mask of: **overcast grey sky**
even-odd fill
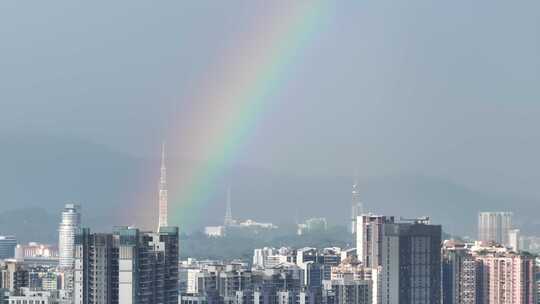
[[[325,22],[296,57],[289,70],[288,81],[282,84],[269,102],[272,109],[263,114],[251,136],[240,152],[243,164],[282,172],[312,175],[351,175],[355,167],[365,176],[407,172],[447,178],[474,188],[539,197],[540,113],[540,1],[426,1],[337,1],[329,6]],[[189,105],[188,95],[196,79],[233,43],[242,44],[246,30],[256,26],[253,12],[288,5],[285,1],[209,1],[1,1],[0,7],[0,131],[7,134],[38,134],[83,139],[135,155],[153,154],[179,110]],[[182,150],[171,151],[181,158]]]

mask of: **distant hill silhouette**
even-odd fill
[[[64,203],[68,201],[82,202],[84,224],[97,230],[108,231],[113,225],[124,224],[152,227],[153,223],[141,223],[136,213],[128,219],[119,219],[118,214],[132,209],[133,199],[148,203],[148,212],[155,212],[152,203],[156,200],[152,191],[157,185],[159,159],[139,159],[111,150],[104,146],[77,140],[61,138],[0,136],[0,234],[16,234],[21,241],[29,240],[55,242],[60,212]],[[192,215],[198,217],[199,227],[180,227],[185,231],[191,231],[205,225],[220,224],[225,212],[225,195],[226,184],[233,184],[233,216],[277,223],[290,223],[297,219],[325,216],[332,224],[343,225],[349,223],[351,179],[347,177],[312,177],[286,176],[263,170],[248,168],[235,168],[223,175],[220,183],[210,190],[215,193],[211,207],[202,214]],[[540,226],[534,215],[538,213],[537,202],[526,198],[491,196],[448,181],[441,178],[401,174],[395,176],[371,177],[360,180],[360,189],[366,210],[376,213],[410,217],[427,215],[432,217],[434,223],[443,224],[445,231],[454,234],[475,236],[476,231],[476,215],[479,210],[504,210],[513,209],[516,213],[516,222],[526,232],[537,231]],[[170,183],[170,197],[174,199],[179,183],[175,178],[175,170],[181,170],[183,161],[170,157],[169,161]]]

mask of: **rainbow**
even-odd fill
[[[180,187],[180,195],[169,202],[169,222],[182,227],[191,227],[197,223],[197,215],[206,208],[213,193],[212,188],[218,178],[234,161],[235,157],[247,141],[263,115],[270,110],[271,105],[269,97],[280,89],[287,81],[288,71],[303,49],[322,28],[325,22],[329,2],[321,0],[309,1],[288,2],[287,7],[282,7],[277,11],[271,11],[261,8],[262,14],[255,16],[257,27],[250,32],[245,45],[233,45],[223,56],[217,65],[205,72],[204,78],[193,86],[195,94],[188,99],[191,108],[182,114],[168,136],[169,142],[173,142],[178,151],[200,160],[200,163],[183,175],[178,185],[169,185]],[[171,168],[171,170],[184,170],[184,168]]]

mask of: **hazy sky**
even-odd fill
[[[332,1],[323,15],[324,19],[287,68],[286,80],[277,87],[251,134],[237,153],[241,163],[288,173],[312,175],[351,175],[355,167],[366,176],[406,172],[447,178],[475,188],[539,197],[540,113],[540,1],[427,1]],[[149,155],[155,152],[162,138],[175,136],[170,127],[191,101],[187,97],[197,84],[196,80],[211,72],[213,63],[236,44],[241,45],[259,25],[253,16],[280,13],[291,1],[1,1],[0,9],[0,131],[9,134],[40,134],[83,139],[135,155]],[[176,146],[171,153],[182,156],[182,149]]]

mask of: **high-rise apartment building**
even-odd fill
[[[475,258],[481,262],[481,268],[480,275],[484,278],[478,290],[483,300],[481,303],[495,304],[527,304],[536,303],[535,284],[535,279],[536,270],[533,256],[508,252],[484,252],[480,251]]]
[[[285,290],[293,294],[298,294],[298,292],[302,290],[305,285],[304,278],[304,271],[299,267],[291,263],[284,263],[277,266],[253,273],[253,303],[256,304],[277,303],[275,302],[276,297],[279,297],[278,293]]]
[[[509,245],[508,238],[510,229],[512,228],[512,212],[480,212],[478,219],[478,231],[479,235],[478,240],[485,242],[495,242],[507,246]]]
[[[17,241],[15,237],[13,236],[0,236],[0,260],[11,258],[15,257],[15,249],[17,245]]]
[[[72,203],[68,203],[62,212],[61,217],[61,221],[59,227],[59,266],[63,268],[69,268],[73,267],[74,257],[74,247],[76,235],[80,232],[81,224],[81,219],[80,206]]]
[[[325,248],[320,251],[315,248],[306,247],[296,251],[296,264],[305,271],[306,282],[309,274],[310,281],[310,285],[321,286],[321,280],[330,280],[332,267],[338,266],[341,262],[341,253],[332,248]],[[315,272],[319,272],[320,275],[317,283],[315,277],[316,278]]]
[[[147,304],[160,303],[167,304],[178,303],[178,227],[160,227],[160,231],[156,233],[142,232],[135,228],[119,227],[113,233],[99,234],[91,234],[88,229],[83,229],[76,242],[74,280],[74,304],[85,304],[98,303]]]
[[[520,245],[520,230],[518,229],[510,229],[508,233],[508,247],[510,247],[513,251],[517,252],[521,250]]]
[[[297,224],[297,234],[299,235],[303,235],[307,233],[319,233],[323,232],[327,230],[327,222],[326,218],[322,217],[318,218],[312,218],[306,219],[304,223]]]
[[[252,272],[244,268],[239,264],[229,264],[219,273],[218,278],[218,292],[221,297],[223,297],[225,303],[237,303],[236,300],[241,294],[242,299],[247,296],[251,295],[252,291],[251,289],[252,283]]]
[[[409,223],[388,223],[383,225],[383,235],[381,271],[381,300],[383,304],[441,304],[441,225],[429,225],[426,219],[420,219]]]
[[[8,290],[11,292],[19,292],[21,288],[29,286],[29,275],[28,271],[24,268],[22,263],[12,260],[8,260],[0,263],[0,288]]]
[[[342,280],[343,282],[362,281],[368,281],[371,287],[370,294],[371,299],[373,304],[380,304],[380,287],[381,283],[380,276],[380,272],[379,268],[371,268],[365,267],[354,257],[349,257],[342,261],[340,265],[332,268],[332,273],[331,280]],[[335,298],[338,300],[340,298]]]
[[[478,273],[480,263],[475,258],[470,250],[463,244],[451,241],[445,241],[443,248],[442,266],[443,278],[442,288],[443,290],[443,304],[478,304],[477,289],[481,281],[481,277]]]
[[[383,225],[389,223],[394,223],[394,216],[385,216],[366,214],[364,214],[357,217],[356,242],[356,247],[358,260],[362,262],[365,267],[376,267],[381,265],[382,243],[383,236],[382,229]]]
[[[35,290],[31,288],[22,288],[20,292],[9,296],[5,303],[14,304],[51,304],[66,303],[60,296],[60,294],[57,290],[51,291]]]
[[[322,298],[324,304],[372,304],[372,280],[365,280],[355,279],[349,280],[341,277],[340,279],[336,279],[324,281],[323,295]]]
[[[266,265],[267,260],[269,256],[273,256],[276,250],[274,248],[268,247],[263,247],[265,248],[260,248],[254,249],[254,252],[252,264],[254,268],[264,268]]]
[[[473,244],[465,244],[454,241],[445,241],[443,248],[443,260],[442,264],[443,274],[443,303],[476,304],[516,304],[535,303],[535,280],[537,272],[534,263],[534,257],[524,253],[517,253],[510,249],[496,244],[487,244],[483,242],[477,242]]]
[[[118,290],[118,255],[118,251],[113,245],[113,238],[111,234],[102,233],[96,234],[91,234],[88,228],[84,228],[77,237],[76,243],[74,269],[74,291],[73,295],[75,304],[99,304],[118,303],[118,299],[113,290]]]

